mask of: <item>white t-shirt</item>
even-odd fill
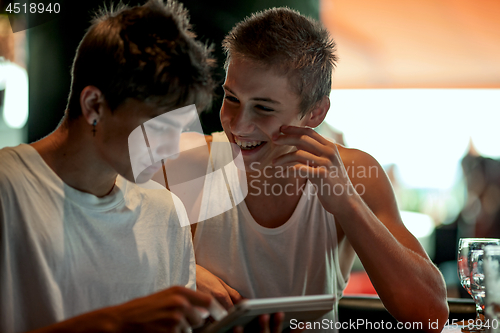
[[[195,255],[197,263],[204,267],[234,288],[244,297],[249,298],[327,294],[337,295],[337,301],[341,296],[346,284],[346,278],[342,274],[339,266],[336,227],[334,216],[324,209],[314,191],[309,180],[293,214],[286,223],[276,228],[264,228],[253,219],[244,201],[229,211],[197,224],[194,240]],[[218,145],[212,145],[211,157],[232,153],[230,147],[224,152],[214,150]],[[213,133],[213,142],[228,141],[224,133]],[[336,309],[323,318],[330,320],[337,320]],[[214,169],[223,168],[217,162],[220,158],[213,158]],[[227,189],[206,184],[204,188],[218,188],[227,191]],[[234,176],[228,175],[226,179],[238,179]],[[217,193],[210,192],[205,195],[217,196]],[[202,212],[208,208],[202,207]]]
[[[25,331],[45,326],[96,309],[125,302],[132,299],[150,294],[173,285],[181,285],[195,289],[195,269],[190,227],[181,228],[169,191],[162,189],[143,189],[119,176],[111,193],[102,198],[75,190],[64,183],[49,167],[34,148],[26,144],[13,148],[0,149],[0,331],[4,333]]]

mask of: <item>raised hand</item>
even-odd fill
[[[347,171],[341,158],[336,144],[326,139],[312,129],[307,127],[283,126],[279,130],[284,134],[273,136],[273,142],[278,145],[294,146],[296,150],[276,158],[273,162],[273,166],[292,167],[300,171],[299,175],[307,175],[308,179],[316,186],[318,196],[324,208],[328,211],[333,214],[335,209],[339,204],[332,204],[331,196],[333,195],[341,197],[347,195],[352,195],[356,193],[355,189],[350,180]]]

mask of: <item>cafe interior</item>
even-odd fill
[[[217,66],[213,75],[221,83],[224,75],[221,41],[234,24],[253,12],[276,6],[287,6],[321,21],[335,40],[339,60],[334,71],[330,109],[325,121],[316,129],[320,134],[348,147],[360,149],[375,157],[385,169],[394,188],[403,223],[420,242],[443,275],[446,282],[451,318],[462,320],[475,317],[474,302],[461,283],[457,270],[458,242],[460,238],[500,238],[500,2],[495,0],[474,1],[470,0],[247,0],[226,1],[181,0],[189,10],[194,31],[203,42],[213,43]],[[70,84],[70,70],[75,50],[87,27],[93,12],[110,1],[86,1],[60,0],[60,12],[43,15],[28,15],[0,14],[0,148],[36,141],[48,134],[56,127],[64,112]],[[359,260],[354,265],[339,308],[340,318],[392,318],[385,310]],[[200,115],[205,135],[222,129],[218,115],[222,99],[223,91],[218,87],[214,104]]]

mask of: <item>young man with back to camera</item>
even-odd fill
[[[0,150],[0,331],[7,333],[34,330],[38,332],[183,332],[203,321],[194,307],[210,308],[213,298],[195,290],[195,268],[190,229],[181,227],[168,190],[146,190],[135,184],[129,155],[128,140],[131,131],[147,121],[169,111],[193,104],[202,110],[211,100],[213,84],[210,74],[211,61],[207,47],[193,39],[185,9],[175,1],[150,0],[146,5],[132,8],[121,6],[96,18],[80,43],[73,63],[71,89],[67,110],[58,128],[40,141]],[[148,171],[151,176],[158,166]]]
[[[287,8],[275,8],[255,14],[236,25],[223,42],[227,55],[226,66],[225,95],[220,115],[224,132],[211,134],[207,139],[212,142],[229,142],[240,146],[245,166],[248,194],[243,202],[227,212],[193,225],[198,289],[211,293],[228,308],[243,297],[252,298],[322,294],[334,294],[339,299],[346,284],[355,254],[359,256],[384,305],[395,318],[404,322],[420,322],[426,331],[440,331],[448,316],[444,280],[419,243],[402,222],[391,185],[383,169],[373,157],[359,150],[346,148],[327,140],[312,129],[323,121],[330,106],[329,98],[334,62],[334,43],[321,25]],[[218,146],[213,144],[211,154],[230,161],[232,149],[214,151]],[[334,321],[338,319],[335,311],[324,318]],[[213,159],[213,169],[225,167]],[[427,323],[439,322],[437,330]],[[325,331],[335,330],[331,325]]]

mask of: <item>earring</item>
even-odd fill
[[[92,128],[93,135],[95,138],[96,129],[95,127],[97,123],[97,119],[94,119],[93,124],[92,122],[93,130]]]

